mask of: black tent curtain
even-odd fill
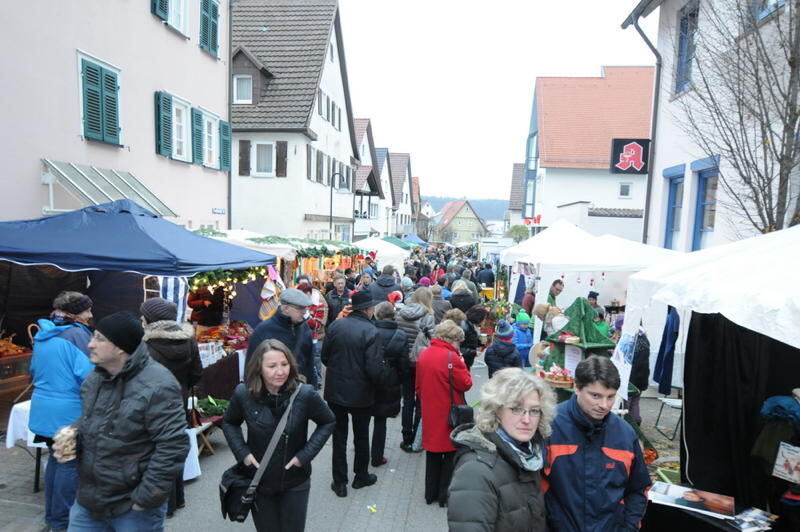
[[[684,439],[681,446],[682,482],[689,480],[699,489],[731,495],[736,499],[737,507],[757,506],[764,509],[768,500],[774,504],[786,484],[763,473],[761,464],[749,455],[763,426],[758,412],[766,399],[776,395],[791,395],[791,390],[800,386],[800,350],[735,324],[720,314],[705,314],[693,313],[688,333],[684,365]]]

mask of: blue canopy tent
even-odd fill
[[[428,246],[428,243],[419,237],[416,233],[412,233],[404,238],[402,240],[416,244],[422,246]]]
[[[275,263],[275,256],[198,235],[162,218],[128,199],[124,199],[53,216],[23,221],[0,222],[0,259],[22,265],[52,265],[66,271],[95,270],[138,273],[144,275],[189,277],[197,273],[219,269],[242,269]]]

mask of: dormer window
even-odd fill
[[[252,104],[253,81],[251,75],[235,75],[233,78],[233,104]]]

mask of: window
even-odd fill
[[[337,224],[333,227],[335,232],[341,241],[346,242],[350,242],[351,238],[350,234],[351,228],[349,224]]]
[[[536,170],[537,148],[537,136],[538,135],[534,134],[528,137],[527,158],[527,170]]]
[[[684,186],[684,181],[683,177],[677,177],[670,180],[667,205],[665,238],[664,247],[668,249],[677,249],[678,243],[678,236],[680,232]]]
[[[369,214],[370,218],[377,218],[379,215],[379,205],[376,203],[371,203],[369,206]]]
[[[753,0],[751,3],[751,8],[753,15],[755,21],[760,21],[772,14],[776,10],[784,6],[786,0]]]
[[[233,78],[233,104],[253,104],[252,94],[253,82],[251,75],[235,75]]]
[[[203,165],[214,168],[219,168],[218,132],[219,126],[219,120],[216,118],[204,113],[203,118]]]
[[[630,199],[631,197],[631,191],[632,183],[619,183],[619,198],[623,198]]]
[[[192,162],[191,147],[191,108],[188,103],[173,97],[172,100],[172,158],[187,162]]]
[[[694,54],[694,45],[699,9],[697,2],[692,2],[682,9],[679,13],[679,21],[678,28],[679,32],[675,79],[675,92],[680,93],[691,87],[691,66]]]
[[[199,46],[204,50],[214,57],[218,57],[218,36],[219,14],[219,4],[214,0],[201,0],[201,16],[200,25]]]
[[[252,175],[260,177],[275,177],[276,153],[274,143],[265,143],[253,142],[251,159],[255,162],[254,170]]]
[[[698,185],[694,232],[692,251],[703,249],[709,247],[715,224],[716,198],[718,183],[718,169],[711,169],[713,170],[701,171],[698,175]]]
[[[81,102],[82,106],[81,110],[83,129],[83,136],[88,139],[95,140],[117,145],[121,145],[120,132],[119,99],[119,71],[114,69],[107,65],[82,57],[80,61],[80,89],[82,96]]]
[[[169,0],[169,13],[167,23],[184,35],[188,35],[188,21],[186,0]]]

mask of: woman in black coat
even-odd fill
[[[375,403],[371,411],[373,418],[373,430],[371,448],[371,462],[374,468],[389,462],[384,456],[386,436],[386,421],[388,417],[396,417],[400,411],[400,402],[402,394],[402,383],[409,373],[410,363],[406,333],[398,327],[395,317],[395,309],[391,303],[385,301],[375,306],[375,320],[374,324],[378,332],[378,343],[382,347],[384,360],[384,373],[382,379],[382,386],[376,389]]]
[[[450,302],[453,308],[456,308],[465,313],[473,306],[477,304],[477,300],[469,289],[465,282],[461,281],[457,281],[453,284],[452,293],[450,298]]]
[[[241,465],[254,475],[294,391],[300,389],[291,408],[285,429],[259,483],[253,508],[253,520],[257,531],[304,531],[310,487],[311,462],[331,435],[335,425],[335,416],[326,403],[311,385],[304,384],[295,359],[288,347],[278,340],[270,339],[261,343],[252,354],[247,364],[244,383],[237,385],[223,419],[223,431],[230,448]],[[317,426],[309,439],[308,434],[308,421],[313,421]],[[243,436],[241,423],[247,423],[247,442]]]

